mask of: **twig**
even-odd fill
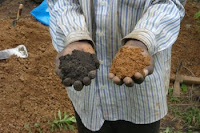
[[[190,69],[185,66],[183,66],[185,69],[189,71],[192,75],[193,76],[195,77],[195,75]]]
[[[193,106],[200,107],[200,105],[188,104],[170,104],[170,106]]]
[[[194,85],[192,83],[192,88],[190,90],[190,94],[189,92],[190,97],[190,101],[192,101],[193,93],[193,87]],[[185,69],[189,71],[192,75],[193,76],[195,77],[195,75],[190,69],[185,66],[183,66]]]

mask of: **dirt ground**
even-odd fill
[[[60,84],[61,80],[55,75],[54,68],[54,60],[56,53],[52,45],[48,27],[44,26],[31,17],[29,13],[36,5],[30,0],[24,0],[23,2],[25,6],[21,19],[16,27],[11,26],[12,19],[15,17],[18,5],[22,0],[2,0],[0,3],[0,50],[15,47],[20,44],[24,44],[27,48],[30,57],[26,59],[21,59],[13,57],[11,59],[0,61],[0,133],[24,133],[29,132],[23,127],[27,124],[32,125],[37,122],[42,123],[47,123],[48,119],[52,120],[59,109],[62,112],[68,112],[69,114],[73,114],[73,110],[64,87]],[[185,67],[194,73],[195,76],[200,77],[200,34],[197,30],[197,23],[194,18],[195,13],[200,10],[200,3],[189,0],[186,6],[186,15],[182,23],[181,31],[178,40],[173,46],[172,59],[172,71],[173,75],[179,63],[182,60],[184,67],[180,70],[181,74],[192,76],[190,72],[184,68]],[[178,121],[174,121],[174,115],[170,113],[162,120],[161,129],[164,129],[168,127],[172,127],[178,129],[177,125]],[[49,132],[48,125],[42,124],[41,129],[45,132]]]

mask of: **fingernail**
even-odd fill
[[[145,75],[145,78],[148,74],[148,71],[149,70],[145,69],[143,71]]]
[[[110,78],[108,79],[112,79],[115,75],[113,73],[109,73],[108,77]]]

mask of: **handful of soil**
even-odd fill
[[[150,65],[150,58],[149,56],[145,57],[142,53],[144,51],[140,48],[136,48],[122,47],[117,54],[114,59],[112,65],[110,69],[110,72],[114,74],[120,78],[122,79],[126,77],[133,77],[136,72],[139,72],[144,75],[143,69],[148,66]]]
[[[70,78],[71,80],[76,81],[78,80],[82,82],[82,81],[84,77],[88,77],[88,73],[93,70],[95,70],[99,68],[99,64],[100,65],[98,60],[96,54],[90,54],[90,53],[77,50],[73,50],[71,55],[68,55],[62,56],[58,59],[60,59],[60,64],[59,69],[60,69],[62,74],[63,74],[62,80],[67,79],[65,78]]]

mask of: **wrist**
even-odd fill
[[[125,46],[129,46],[138,47],[143,49],[148,50],[147,46],[141,41],[140,40],[132,39],[128,39],[127,41],[126,39]]]

